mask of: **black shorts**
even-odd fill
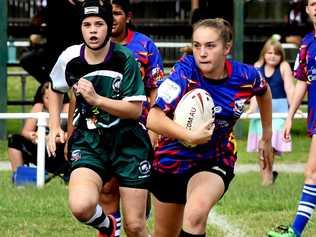
[[[210,165],[208,161],[206,166],[205,162],[196,167],[192,168],[188,173],[183,174],[179,174],[161,173],[155,170],[152,171],[150,190],[157,199],[162,202],[170,203],[185,204],[186,202],[187,186],[190,179],[193,175],[199,172],[203,171],[207,171],[219,175],[223,180],[225,187],[225,192],[226,192],[232,179],[234,178],[234,173],[232,168],[225,167],[214,164]]]
[[[9,148],[13,148],[18,150],[21,151],[24,164],[37,164],[37,144],[32,143],[31,141],[27,139],[23,136],[18,134],[13,134],[15,135],[10,135],[8,138],[8,146]],[[48,157],[47,151],[45,149],[45,167],[46,171],[53,173],[68,173],[70,168],[70,164],[64,159],[64,144],[57,144],[56,155],[56,157]]]

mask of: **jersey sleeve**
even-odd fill
[[[50,74],[50,76],[52,87],[53,90],[60,93],[65,93],[69,90],[70,86],[67,82],[66,77],[66,68],[68,63],[74,58],[79,56],[80,54],[80,49],[82,45],[73,45],[64,50],[59,57]]]
[[[294,76],[297,80],[306,81],[307,81],[308,75],[307,70],[307,46],[304,44],[302,44],[299,49],[294,65]]]
[[[191,77],[192,71],[188,69],[185,60],[177,62],[171,71],[169,76],[160,81],[159,84],[157,95],[154,106],[158,107],[167,114],[174,111],[178,103],[182,97],[186,93],[187,85],[187,79]]]
[[[69,86],[66,80],[65,72],[66,70],[66,64],[65,59],[63,54],[61,54],[58,59],[52,70],[50,74],[52,89],[60,93],[65,93],[69,90]]]
[[[148,67],[146,68],[145,75],[145,87],[148,88],[157,88],[157,82],[162,79],[164,74],[163,69],[163,64],[161,56],[159,51],[154,42],[150,41],[149,40],[148,47]]]
[[[253,74],[254,78],[253,89],[253,94],[258,96],[262,95],[266,92],[268,84],[267,83],[267,82],[262,74],[259,69],[255,68],[254,67]]]
[[[121,87],[122,94],[123,100],[130,101],[146,101],[147,99],[145,92],[144,86],[138,66],[136,62],[132,56],[128,56],[126,61],[125,64],[123,77],[123,81]]]

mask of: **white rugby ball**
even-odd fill
[[[194,89],[186,93],[177,104],[174,114],[174,121],[178,124],[184,127],[189,130],[193,130],[197,128],[203,124],[208,121],[213,122],[215,118],[214,105],[213,99],[207,91],[197,88],[199,89]],[[185,146],[193,147],[197,145],[191,144],[186,144],[182,142]]]

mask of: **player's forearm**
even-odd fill
[[[306,82],[302,81],[297,81],[294,91],[291,101],[291,105],[289,109],[288,116],[288,118],[293,119],[294,115],[301,104],[306,92],[307,86]]]
[[[190,139],[187,130],[179,125],[175,123],[175,122],[165,115],[165,113],[158,108],[154,107],[149,112],[147,119],[147,128],[153,131],[158,134],[159,134],[172,138],[186,141]]]
[[[260,96],[257,96],[257,101],[260,112],[262,127],[262,140],[267,140],[271,139],[272,135],[272,97],[271,92],[269,86],[268,88],[264,95]]]
[[[52,128],[59,128],[60,126],[60,115],[62,108],[63,94],[60,94],[55,92],[50,89],[49,92],[49,115],[50,113],[49,122],[49,127]]]
[[[139,118],[142,112],[142,102],[140,101],[133,101],[115,100],[105,97],[104,97],[98,95],[97,97],[95,106],[96,106],[102,110],[107,112],[115,116],[119,117],[123,119],[135,119],[135,120]]]

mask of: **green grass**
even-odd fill
[[[8,171],[0,173],[1,196],[0,201],[0,230],[1,236],[7,237],[20,236],[26,237],[31,236],[83,236],[95,236],[95,230],[80,223],[72,217],[67,205],[67,188],[58,177],[40,189],[33,187],[16,188],[10,184],[10,176]],[[291,223],[296,211],[297,205],[303,182],[303,175],[282,173],[279,177],[275,185],[268,187],[261,187],[258,173],[251,172],[246,174],[237,174],[226,194],[216,207],[215,210],[217,214],[225,217],[229,223],[243,231],[248,237],[254,237],[265,236],[265,232],[279,224],[287,224]],[[225,237],[225,232],[214,225],[209,225],[207,232],[207,236],[212,237]],[[310,237],[316,236],[316,228],[315,217],[308,224],[304,237]],[[152,217],[149,225],[152,226]]]
[[[247,235],[245,236],[253,236],[257,237],[261,236],[265,236],[266,231],[274,227],[279,224],[291,224],[296,211],[304,179],[302,174],[297,174],[281,173],[275,184],[270,187],[262,187],[260,184],[260,178],[258,173],[252,172],[245,174],[237,174],[228,192],[216,207],[216,211],[229,218],[230,221],[242,229]],[[310,220],[303,237],[312,237],[316,236],[316,219],[315,217]]]
[[[39,236],[95,236],[96,232],[94,229],[81,224],[72,217],[67,206],[67,187],[60,180],[56,179],[49,183],[43,188],[39,189],[33,186],[18,188],[11,185],[9,172],[1,172],[0,179],[1,190],[0,207],[1,216],[0,217],[0,236],[22,236],[24,237]]]

